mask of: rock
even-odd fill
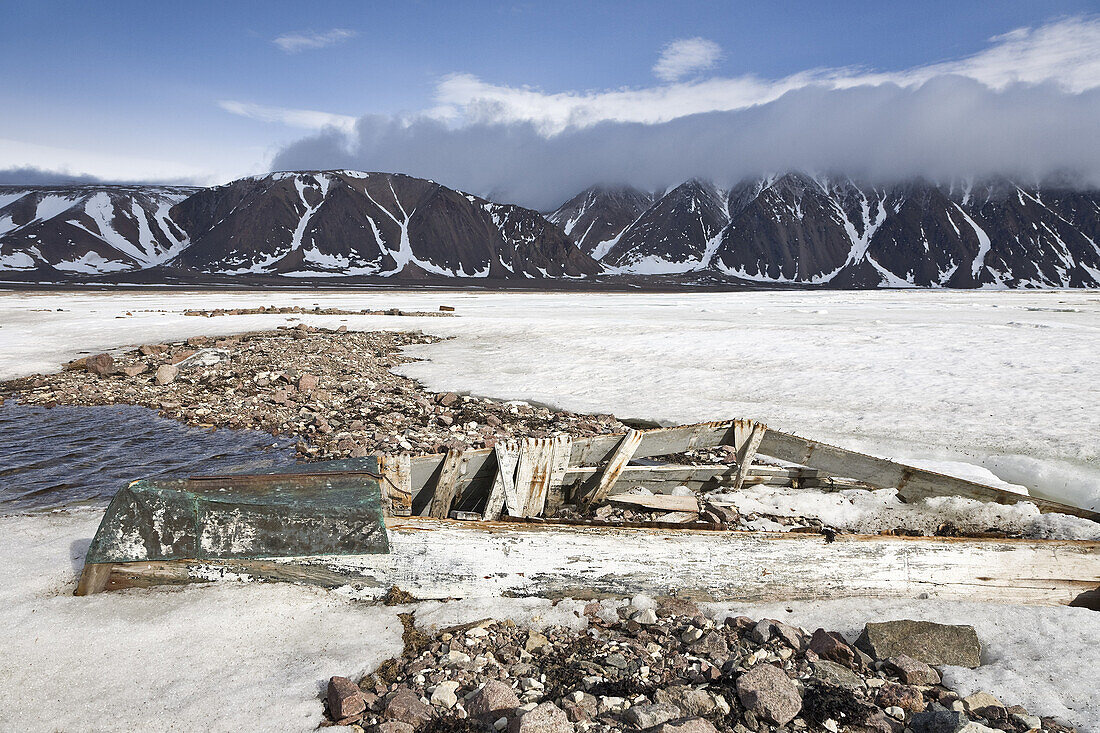
[[[729,658],[729,648],[727,643],[723,636],[714,630],[709,630],[704,634],[700,640],[693,645],[692,651],[699,656],[705,656],[720,664]]]
[[[87,372],[101,376],[106,376],[114,372],[114,360],[112,356],[105,353],[87,357],[84,361],[84,367]]]
[[[519,717],[513,719],[510,723],[508,729],[509,733],[572,733],[573,725],[568,719],[565,713],[552,702],[544,702]]]
[[[459,400],[459,396],[453,392],[448,392],[446,393],[441,393],[436,396],[436,402],[445,407],[449,407]]]
[[[679,685],[674,685],[663,689],[659,689],[654,693],[654,697],[657,702],[676,707],[690,716],[708,715],[714,712],[717,707],[715,699],[705,690]]]
[[[776,635],[783,640],[785,644],[795,651],[799,651],[806,647],[807,641],[806,635],[801,629],[773,619],[772,621],[773,635]]]
[[[131,378],[139,375],[147,371],[148,367],[145,363],[139,363],[138,364],[119,367],[117,371],[126,376]]]
[[[507,684],[498,680],[490,680],[466,701],[465,706],[471,717],[483,718],[487,716],[498,717],[500,713],[510,711],[519,706],[520,702],[514,690]]]
[[[377,724],[371,728],[372,733],[414,733],[415,728],[411,725],[398,721],[387,721]]]
[[[916,688],[891,682],[887,682],[878,689],[875,696],[875,701],[881,708],[898,707],[911,712],[920,712],[926,708],[926,703],[920,691]]]
[[[177,366],[166,364],[158,366],[155,376],[155,384],[162,386],[172,383],[177,377],[180,371]]]
[[[640,624],[645,625],[651,625],[657,623],[658,617],[654,609],[644,609],[635,615],[633,619]]]
[[[646,703],[631,707],[623,715],[623,720],[638,729],[647,729],[681,717],[681,712],[676,706],[660,703]]]
[[[835,632],[828,632],[819,627],[814,633],[809,642],[809,649],[814,652],[820,657],[854,669],[857,665],[857,657],[854,651],[848,645],[841,635]]]
[[[658,598],[657,607],[657,613],[662,616],[680,616],[693,617],[700,613],[698,606],[690,600],[668,596]]]
[[[801,709],[802,701],[798,689],[783,670],[771,664],[760,664],[740,676],[736,684],[738,695],[743,706],[758,716],[766,719],[778,725],[784,725],[795,717]]]
[[[934,704],[930,709],[913,715],[908,724],[913,733],[959,733],[971,722],[961,711],[951,711]]]
[[[430,702],[434,705],[449,709],[455,706],[458,701],[456,691],[459,685],[457,681],[450,680],[439,683],[431,694]]]
[[[857,674],[846,667],[828,660],[820,659],[812,664],[812,677],[829,686],[850,689],[855,689],[863,687],[863,679]]]
[[[750,640],[758,644],[763,644],[768,642],[771,638],[773,629],[773,625],[771,619],[763,619],[756,624],[752,629],[750,629],[747,635]]]
[[[980,691],[962,699],[963,707],[965,712],[978,715],[982,717],[988,717],[987,709],[992,708],[1004,708],[1004,704],[999,700],[987,692]]]
[[[900,655],[886,660],[886,667],[895,673],[904,683],[912,685],[930,685],[939,684],[941,680],[939,673],[929,665],[905,655]]]
[[[307,373],[300,375],[297,381],[297,388],[303,392],[309,392],[317,388],[318,384],[318,378],[314,375]]]
[[[169,346],[165,344],[147,344],[139,347],[139,352],[141,355],[148,356],[160,354],[167,352],[169,350]]]
[[[981,664],[981,646],[974,628],[968,625],[947,625],[924,621],[900,620],[878,623],[868,623],[856,643],[857,647],[878,660],[905,655],[930,665],[953,665],[974,668]]]
[[[387,703],[383,713],[386,719],[399,721],[417,727],[431,719],[434,715],[432,708],[421,701],[419,697],[411,690],[407,688],[401,688]]]
[[[330,716],[335,720],[342,720],[362,713],[367,709],[361,690],[348,678],[337,676],[332,676],[329,681],[327,691],[327,701]]]
[[[717,733],[716,729],[711,722],[703,718],[695,717],[683,718],[664,723],[653,729],[653,733]]]
[[[200,350],[175,363],[181,370],[188,370],[200,367],[209,367],[230,360],[231,354],[228,350],[213,348],[209,348]]]
[[[532,631],[529,634],[526,642],[524,648],[528,653],[536,652],[544,648],[548,643],[546,636],[540,633]]]

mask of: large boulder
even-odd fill
[[[785,672],[777,666],[769,664],[760,664],[738,677],[736,685],[739,698],[743,706],[758,716],[779,725],[784,725],[798,714],[802,706],[802,699],[797,688]]]
[[[87,357],[84,362],[84,366],[87,372],[101,376],[107,376],[114,372],[114,359],[110,354],[102,353],[94,356]]]
[[[948,625],[925,621],[898,620],[878,623],[868,623],[856,643],[858,648],[877,659],[883,660],[904,655],[930,665],[952,665],[974,668],[981,664],[981,646],[973,625]]]

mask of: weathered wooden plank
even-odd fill
[[[743,420],[737,420],[734,424],[735,445],[737,468],[733,484],[735,490],[740,490],[749,474],[750,468],[758,450],[762,439],[767,430],[765,425],[753,421]]]
[[[509,505],[508,513],[513,516],[526,517],[538,516],[544,510],[554,457],[554,440],[550,438],[528,438],[520,441],[520,448],[515,479],[517,506],[515,510]]]
[[[602,471],[599,481],[593,493],[583,499],[585,504],[598,504],[605,499],[619,478],[621,474],[641,443],[644,435],[639,431],[632,429],[624,435]]]
[[[458,449],[450,449],[447,453],[435,490],[426,512],[428,516],[442,519],[448,517],[457,492],[458,486],[457,480],[462,466],[463,451]]]
[[[553,452],[545,500],[542,510],[532,516],[537,516],[544,513],[553,514],[566,500],[563,486],[571,455],[572,440],[571,436],[562,434],[554,437]]]
[[[364,589],[364,594],[381,596],[394,584],[420,598],[444,598],[539,595],[554,597],[630,596],[637,593],[672,594],[700,600],[768,601],[854,597],[932,598],[1049,605],[1070,603],[1100,588],[1100,542],[864,536],[843,535],[828,544],[820,536],[669,529],[636,529],[494,522],[465,522],[412,517],[389,519],[390,555],[297,558],[272,561],[125,563],[113,566],[107,588],[239,578],[286,580],[332,586],[349,584]]]
[[[489,495],[486,502],[483,518],[487,520],[495,520],[499,519],[508,496],[515,496],[515,488],[514,479],[518,458],[518,444],[514,441],[502,441],[493,448],[497,463],[497,468]]]
[[[644,495],[632,494],[620,494],[607,497],[609,501],[615,504],[644,508],[656,511],[675,512],[699,512],[699,502],[695,496],[682,496],[667,494]]]
[[[113,563],[88,563],[84,565],[74,595],[80,596],[96,594],[107,589],[107,584],[113,567]]]
[[[379,468],[382,475],[381,487],[384,495],[387,499],[385,506],[391,516],[409,516],[412,512],[411,460],[409,454],[379,456],[378,461]]]
[[[951,495],[1010,505],[1023,501],[1033,502],[1041,512],[1058,512],[1100,521],[1100,513],[1060,503],[1019,494],[848,450],[769,429],[764,436],[759,449],[760,453],[783,460],[820,469],[831,475],[859,480],[880,488],[897,488],[900,496],[908,502],[928,497]]]

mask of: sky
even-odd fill
[[[1099,2],[787,2],[783,3],[655,2],[456,3],[452,2],[276,2],[102,3],[5,0],[0,62],[7,73],[0,87],[0,182],[42,182],[62,178],[214,184],[275,169],[338,167],[404,172],[543,208],[593,182],[628,183],[653,190],[692,177],[729,180],[791,167],[875,178],[1004,174],[1042,176],[1067,170],[1091,183],[1100,181],[1100,16]]]

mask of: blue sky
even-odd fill
[[[24,166],[113,178],[190,178],[206,184],[267,170],[280,154],[329,123],[349,133],[356,117],[371,115],[407,121],[427,114],[454,128],[483,123],[534,125],[545,138],[600,122],[662,124],[684,106],[694,113],[771,103],[776,94],[705,85],[708,80],[748,80],[763,86],[820,69],[884,73],[889,84],[916,70],[973,58],[998,45],[997,37],[1018,29],[1035,29],[1067,19],[1088,23],[1100,9],[1096,2],[809,2],[765,3],[637,2],[633,3],[277,2],[99,3],[6,2],[0,62],[7,71],[0,92],[0,169]],[[659,108],[663,103],[671,110],[648,117],[630,106]],[[985,66],[976,76],[996,88],[998,83]],[[1091,88],[1091,69],[1071,92]],[[623,89],[652,94],[623,99],[614,94]],[[1078,36],[1067,43],[1093,45],[1093,36]],[[672,65],[653,70],[664,50]],[[582,123],[574,124],[578,99],[583,100]],[[859,83],[882,84],[884,79],[859,77]],[[804,84],[779,84],[778,93]],[[1098,49],[1083,49],[1087,61]]]

